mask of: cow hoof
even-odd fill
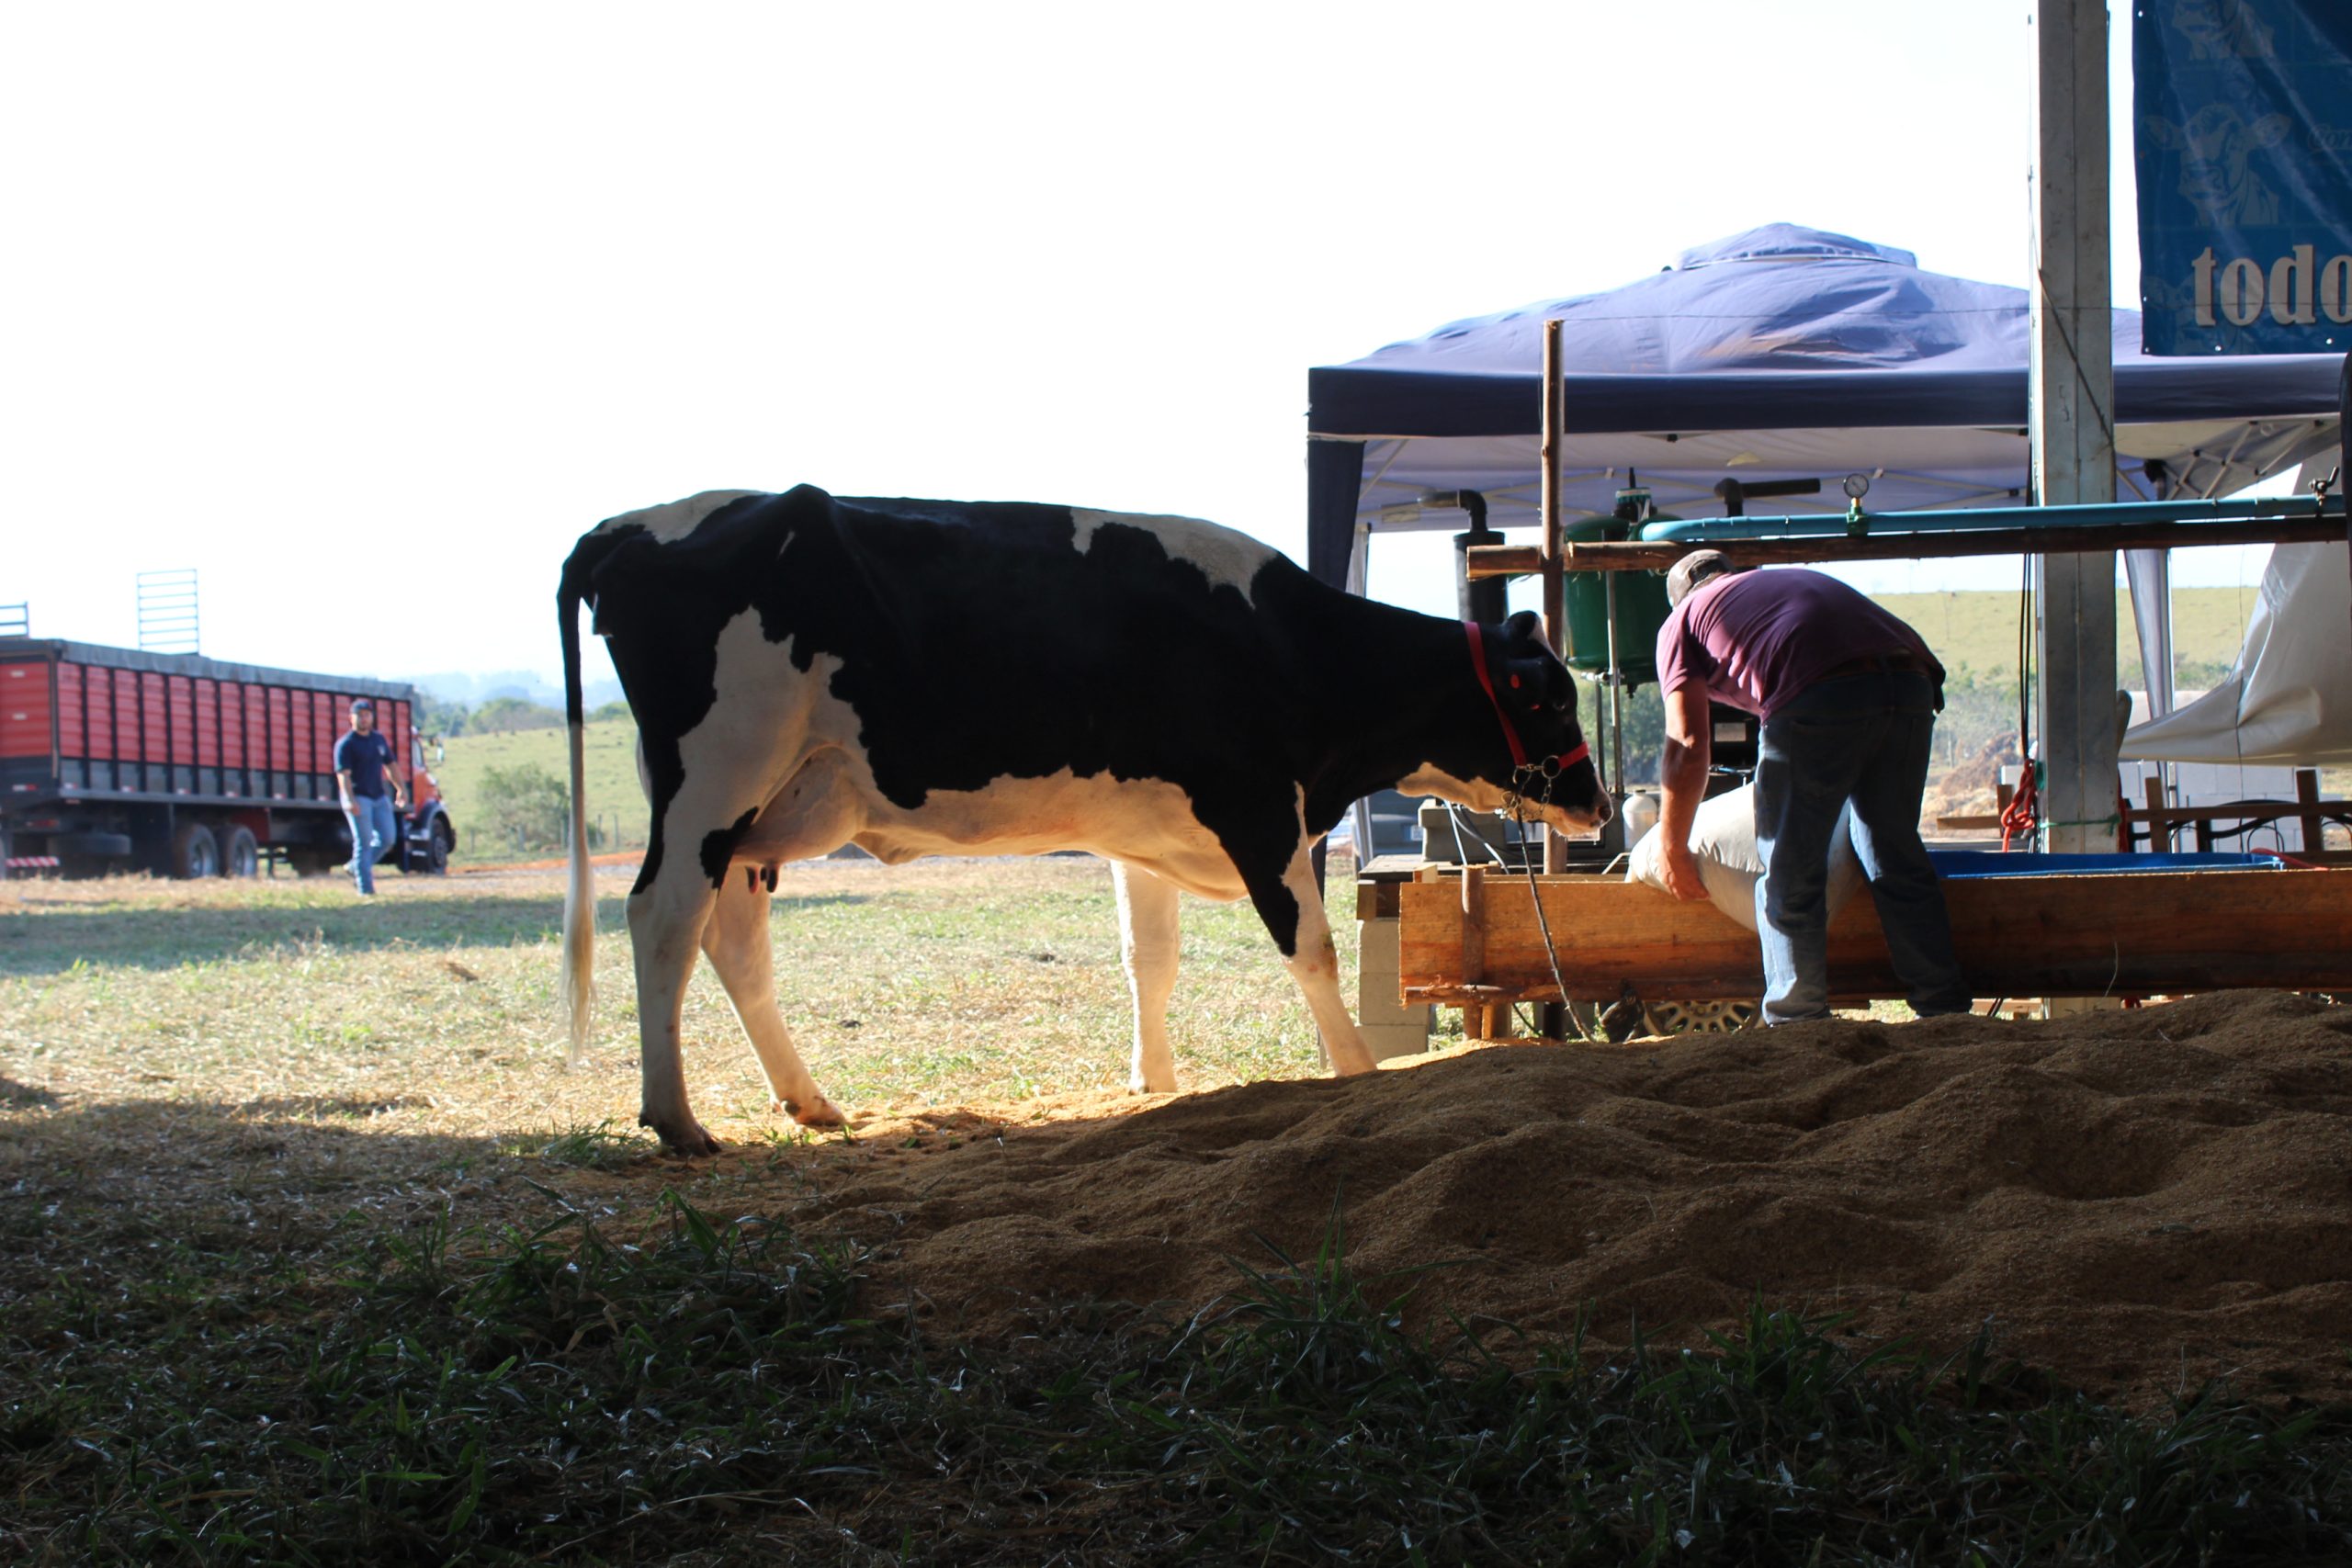
[[[813,1104],[805,1107],[797,1101],[778,1100],[773,1102],[774,1110],[789,1116],[800,1126],[813,1128],[836,1128],[847,1125],[846,1116],[827,1099],[820,1095]]]
[[[665,1124],[651,1118],[640,1116],[640,1125],[650,1128],[657,1134],[664,1153],[677,1156],[690,1158],[712,1156],[721,1152],[724,1145],[690,1116],[679,1123]]]

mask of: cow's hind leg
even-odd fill
[[[653,880],[631,892],[628,913],[636,961],[642,1055],[643,1097],[640,1119],[673,1152],[693,1155],[715,1152],[720,1146],[689,1111],[681,1059],[682,1004],[695,958],[707,944],[780,1100],[795,1100],[802,1120],[838,1114],[799,1067],[774,1004],[772,973],[766,961],[764,890],[755,917],[748,902],[729,904],[725,930],[713,933],[721,908],[720,890],[758,869],[839,846],[855,829],[854,801],[840,785],[843,761],[830,750],[806,762],[741,827],[668,843]],[[686,821],[725,821],[724,796],[672,815]],[[755,918],[759,960],[745,934]],[[777,1067],[787,1061],[792,1071],[780,1079]]]
[[[776,1004],[770,931],[771,896],[761,868],[739,863],[731,867],[718,894],[715,912],[704,929],[703,945],[759,1058],[772,1091],[774,1107],[806,1127],[841,1126],[846,1119],[819,1089],[795,1048]]]
[[[714,888],[686,855],[666,857],[652,883],[632,891],[628,903],[639,1011],[642,1087],[640,1122],[656,1133],[667,1151],[690,1156],[716,1153],[720,1146],[690,1111],[684,1083],[681,1053],[683,999],[713,905]]]
[[[1114,861],[1113,871],[1121,926],[1122,955],[1134,1009],[1134,1049],[1129,1087],[1132,1092],[1173,1092],[1177,1087],[1167,1026],[1167,1011],[1177,972],[1181,947],[1178,927],[1178,888],[1150,873]]]
[[[842,753],[830,748],[807,760],[769,800],[734,842],[717,897],[716,913],[704,931],[703,945],[763,1066],[775,1107],[807,1127],[842,1125],[846,1118],[820,1089],[794,1046],[776,1003],[770,931],[772,876],[777,864],[824,854],[850,840],[864,824]]]

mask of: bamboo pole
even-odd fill
[[[1541,489],[1542,547],[1540,563],[1544,623],[1546,642],[1555,656],[1566,657],[1565,583],[1562,572],[1563,520],[1562,473],[1564,436],[1562,321],[1550,318],[1544,324],[1544,381],[1542,392]],[[1567,869],[1566,841],[1548,826],[1544,832],[1544,864],[1546,872],[1557,874]],[[1480,547],[1473,547],[1468,555],[1475,560]]]
[[[1564,410],[1562,404],[1562,321],[1555,319],[1544,321],[1541,496],[1543,603],[1545,636],[1554,654],[1566,656],[1564,584],[1560,570],[1563,537],[1562,474],[1564,434]]]

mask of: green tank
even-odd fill
[[[1614,577],[1619,667],[1630,686],[1657,681],[1656,639],[1669,610],[1664,573],[1645,571],[1571,572],[1565,579],[1566,661],[1577,672],[1598,675],[1609,668],[1609,579]],[[1648,512],[1646,491],[1620,491],[1614,516],[1587,519],[1563,526],[1564,538],[1570,543],[1621,541],[1635,537],[1643,522],[1673,520]]]

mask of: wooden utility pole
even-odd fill
[[[2108,15],[2101,0],[2039,0],[2035,15],[2035,163],[2031,186],[2035,239],[2030,292],[2030,423],[2034,495],[2041,505],[2112,502],[2115,497],[2109,172]],[[2036,557],[2043,847],[2056,852],[2112,852],[2118,813],[2115,557],[2112,551]]]

